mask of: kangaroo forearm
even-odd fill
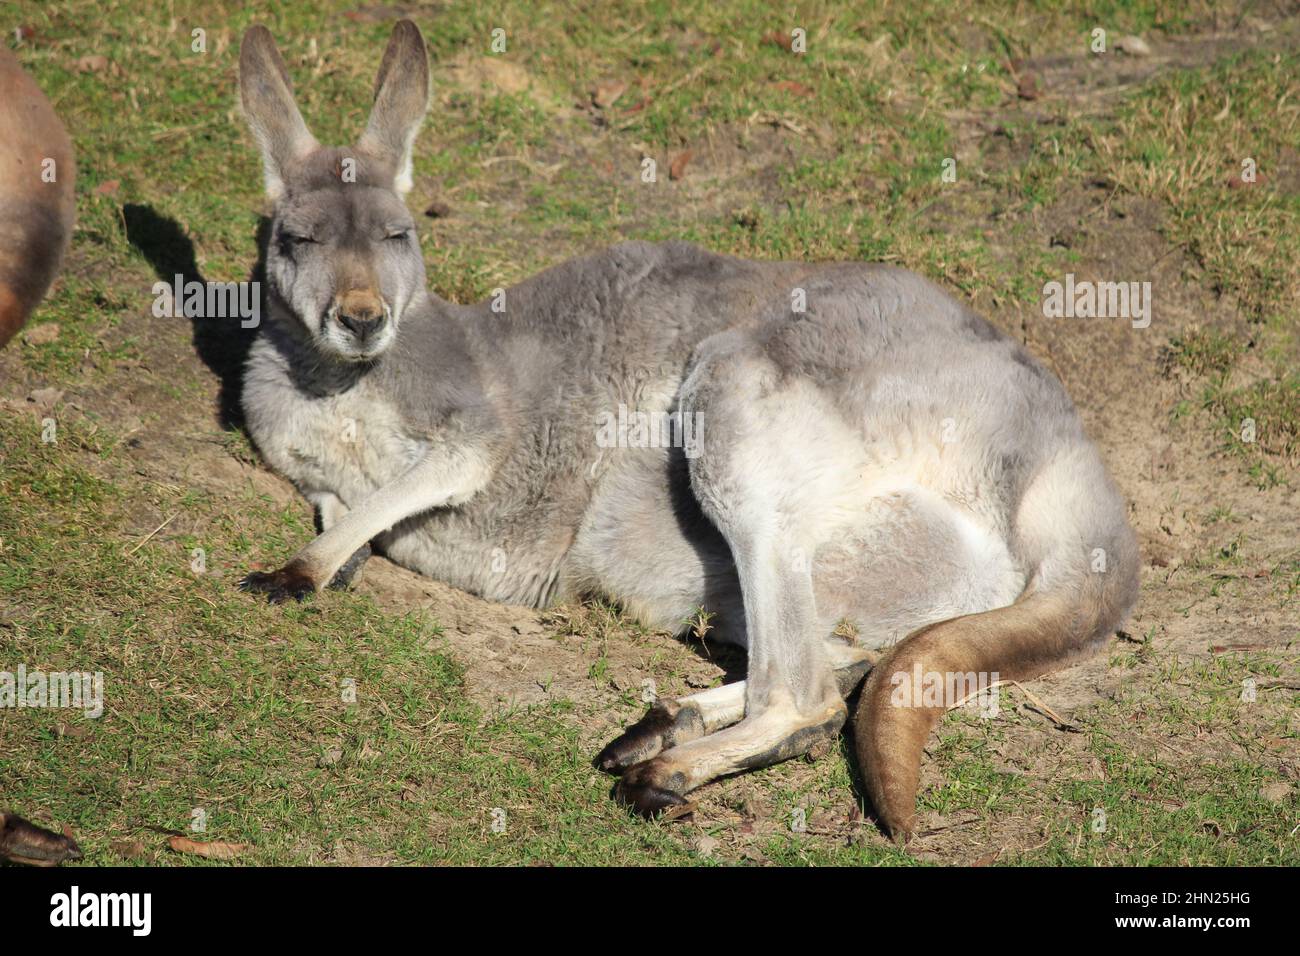
[[[460,504],[469,498],[487,482],[488,469],[485,457],[474,449],[459,449],[455,452],[428,459],[413,467],[393,482],[379,489],[350,510],[296,555],[293,564],[311,577],[318,589],[323,588],[351,555],[376,536],[390,529],[404,519],[434,508]]]

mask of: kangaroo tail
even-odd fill
[[[1046,673],[1096,648],[1123,622],[1136,598],[1139,562],[1135,538],[1125,519],[1122,501],[1090,445],[1033,483],[1018,509],[1015,545],[1036,570],[1020,599],[1009,606],[929,624],[900,641],[873,669],[865,685],[855,715],[855,744],[866,788],[881,823],[900,842],[913,832],[922,752],[931,731],[945,712],[946,706],[918,706],[919,701],[895,692],[901,680],[911,680],[914,673],[947,675],[996,673],[999,679],[1024,680]]]

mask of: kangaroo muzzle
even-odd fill
[[[371,290],[350,290],[337,297],[334,302],[334,314],[339,324],[353,334],[359,342],[364,342],[375,337],[387,324],[389,313],[388,307],[377,293]]]

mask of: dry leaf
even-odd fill
[[[97,72],[103,72],[109,65],[109,60],[104,55],[97,54],[80,57],[76,62],[74,66],[75,70],[80,73]]]
[[[1017,94],[1022,99],[1031,101],[1037,99],[1041,96],[1038,86],[1036,74],[1032,73],[1025,73],[1019,79],[1017,86]]]
[[[676,156],[671,162],[669,170],[669,176],[671,180],[680,180],[684,174],[685,168],[693,156],[693,150],[687,149]]]
[[[71,737],[69,738],[79,739],[91,736],[92,732],[86,721],[71,723],[64,721],[58,721],[55,726],[55,733],[60,738]]]
[[[1247,188],[1259,185],[1266,181],[1266,177],[1262,173],[1256,172],[1251,180],[1246,180],[1239,174],[1231,174],[1226,181],[1226,185],[1231,189],[1236,189]]]
[[[94,191],[96,195],[114,195],[118,190],[120,185],[120,181],[116,179],[111,179],[103,182],[96,187]]]
[[[137,859],[146,856],[147,850],[143,842],[138,839],[112,841],[109,848],[119,856],[126,859]]]
[[[169,840],[170,848],[177,852],[190,854],[210,859],[223,860],[229,860],[234,859],[247,850],[249,845],[220,842],[197,842],[183,836],[172,836]]]
[[[695,839],[695,849],[701,855],[707,857],[711,857],[721,844],[718,840],[706,834],[702,834]]]
[[[774,89],[791,93],[791,94],[802,97],[811,96],[814,92],[813,88],[792,80],[776,82],[771,84]]]
[[[1127,54],[1134,56],[1147,56],[1151,54],[1151,49],[1145,41],[1136,36],[1128,35],[1117,40],[1115,45],[1117,49]]]
[[[694,812],[698,807],[697,802],[687,802],[682,804],[668,807],[663,810],[658,819],[664,822],[691,818]]]
[[[764,35],[763,41],[770,44],[775,45],[789,52],[793,52],[793,36],[781,33],[777,31],[773,31]]]
[[[627,84],[619,80],[610,80],[596,86],[592,93],[592,99],[593,105],[600,109],[606,109],[615,104],[627,89]]]

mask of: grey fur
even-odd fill
[[[277,201],[267,264],[270,292],[266,328],[249,356],[243,399],[249,430],[267,461],[320,507],[324,533],[278,576],[253,576],[252,586],[280,595],[321,589],[351,554],[369,540],[398,564],[493,600],[539,607],[597,592],[613,597],[650,625],[676,630],[699,605],[717,613],[718,636],[748,648],[750,663],[741,723],[681,746],[695,765],[655,784],[669,801],[711,776],[790,755],[843,722],[844,706],[826,639],[842,617],[855,623],[863,649],[886,647],[928,623],[1008,605],[1029,589],[1067,592],[1092,572],[1099,548],[1120,585],[1101,627],[1116,627],[1135,596],[1136,550],[1123,505],[1061,384],[1017,344],[924,278],[884,265],[749,262],[679,243],[630,242],[556,266],[507,290],[499,304],[453,305],[429,293],[409,214],[394,190],[405,164],[398,128],[411,129],[414,88],[377,100],[406,103],[404,118],[371,117],[390,151],[314,149],[290,158],[271,136]],[[695,414],[704,432],[698,448],[600,448],[598,430],[622,406],[635,412]],[[388,316],[384,341],[360,345],[332,311],[356,275],[369,276]],[[277,74],[260,34],[242,59],[245,87]],[[425,56],[400,26],[389,56]],[[357,159],[357,182],[337,176],[344,158]],[[806,312],[792,311],[795,289],[806,293]],[[389,74],[426,83],[416,69]]]

